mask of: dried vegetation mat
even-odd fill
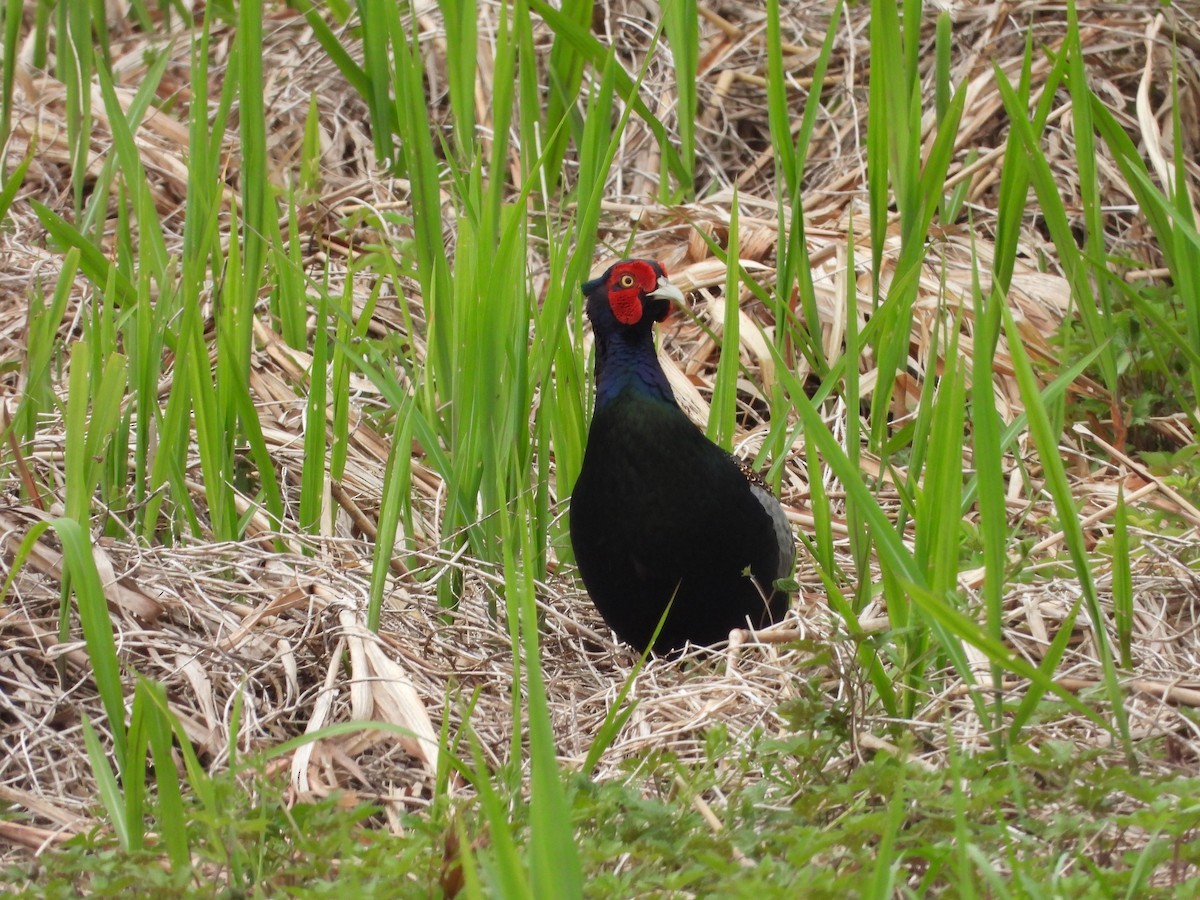
[[[441,722],[458,735],[467,709],[489,763],[503,762],[511,748],[512,649],[498,572],[469,559],[438,556],[441,482],[414,451],[415,537],[429,552],[394,563],[382,630],[375,636],[364,625],[370,557],[389,443],[371,424],[381,402],[367,382],[355,383],[352,437],[345,477],[331,486],[324,538],[272,532],[246,501],[247,537],[236,545],[180,541],[148,547],[133,538],[102,538],[95,549],[126,671],[160,681],[204,763],[220,768],[233,745],[250,752],[332,723],[374,719],[400,724],[424,740],[369,730],[324,739],[282,759],[298,797],[351,789],[398,812],[429,801]],[[724,269],[697,232],[725,240],[731,188],[739,191],[742,266],[764,285],[772,284],[779,231],[766,111],[764,23],[746,4],[703,4],[700,74],[700,183],[714,186],[705,200],[679,208],[656,205],[657,147],[645,127],[632,122],[611,175],[602,240],[621,249],[634,231],[639,255],[658,255],[690,297],[694,316],[674,316],[663,332],[663,357],[688,408],[704,416],[722,328]],[[807,557],[800,554],[798,596],[787,622],[762,636],[736,634],[727,648],[648,662],[629,693],[637,708],[599,764],[601,777],[622,777],[649,748],[667,749],[683,762],[701,759],[709,727],[722,722],[735,739],[790,730],[779,708],[814,684],[851,718],[850,738],[834,770],[887,746],[892,726],[865,704],[864,677]],[[81,737],[81,717],[105,724],[80,634],[58,635],[63,569],[59,548],[48,532],[15,578],[0,608],[0,801],[27,810],[29,826],[0,822],[8,841],[34,847],[90,827],[98,793]],[[1174,527],[1139,534],[1144,551],[1134,559],[1134,676],[1125,683],[1134,737],[1171,736],[1174,764],[1197,765],[1200,735],[1188,709],[1200,705],[1196,554],[1200,509],[1137,461],[1119,424],[1098,415],[1064,444],[1082,522],[1092,542],[1108,541],[1118,488],[1136,508]],[[893,417],[898,426],[913,411],[925,379],[941,372],[951,329],[961,354],[971,354],[973,258],[987,272],[1005,130],[991,63],[1016,75],[1028,28],[1042,47],[1061,46],[1063,13],[1032,2],[954,6],[953,76],[970,87],[949,184],[965,184],[970,222],[944,228],[930,250]],[[406,234],[362,234],[354,208],[405,209],[409,186],[374,169],[366,110],[315,45],[303,19],[281,11],[266,28],[268,151],[282,169],[296,156],[310,94],[321,109],[324,194],[305,212],[309,262],[335,270],[361,242],[396,243]],[[849,290],[857,293],[860,324],[870,315],[870,229],[865,212],[866,10],[851,6],[837,39],[805,177],[806,225],[826,357],[842,353]],[[1178,56],[1178,98],[1188,146],[1200,147],[1200,27],[1179,6],[1080,3],[1081,35],[1092,83],[1153,160],[1170,156],[1172,44]],[[71,199],[63,87],[48,75],[21,70],[9,166],[36,147],[27,182],[0,239],[0,380],[10,412],[22,389],[28,295],[54,283],[62,262],[29,206],[33,199],[66,213]],[[547,689],[559,752],[568,766],[580,765],[636,659],[612,640],[569,570],[539,586]],[[1022,531],[1024,555],[1006,596],[1006,640],[1030,661],[1038,662],[1080,595],[1074,579],[1058,576],[1061,534],[1031,451],[1020,467],[1010,458],[1009,522]],[[308,359],[288,348],[260,314],[250,388],[283,482],[297,489]],[[0,521],[5,576],[30,525],[62,508],[63,422],[50,417],[30,445],[5,448]],[[1062,351],[1047,339],[1070,312],[1069,288],[1033,208],[1024,225],[1011,299],[1030,353],[1053,361]],[[178,101],[149,116],[136,136],[164,222],[184,203],[188,41],[179,40],[163,85]],[[989,745],[965,688],[951,677],[919,706],[910,727],[922,737],[915,754],[938,767],[951,733],[961,748]],[[1160,261],[1112,164],[1098,159],[1113,251],[1141,264],[1131,277],[1154,277]],[[804,108],[807,72],[829,24],[827,3],[787,4],[784,36],[796,121]],[[747,293],[740,336],[747,371],[740,444],[752,450],[765,431],[754,396],[775,376],[750,320],[767,321],[766,311]],[[617,0],[595,22],[635,70],[654,30],[642,5]],[[810,478],[839,503],[839,484],[805,466],[802,437],[784,470],[782,500],[798,530],[807,528]],[[1081,612],[1058,675],[1069,690],[1087,691],[1099,679],[1092,622]],[[1047,126],[1048,155],[1063,196],[1075,197],[1071,124],[1062,104]],[[144,67],[144,34],[113,35],[121,102],[130,102]],[[1065,715],[1028,729],[1027,737],[1104,747],[1110,738],[1088,721]],[[369,333],[394,335],[422,314],[418,300],[383,289]],[[1005,422],[1023,409],[1004,342],[994,363],[995,396]],[[672,69],[661,50],[649,67],[644,96],[662,98],[657,113],[672,123]],[[439,20],[431,8],[420,20],[431,73],[444,64]],[[1185,418],[1156,419],[1150,428],[1164,447],[1194,443]],[[1069,392],[1103,413],[1110,401],[1099,384],[1080,376]],[[457,571],[463,598],[454,610],[439,607],[434,585]],[[867,633],[887,628],[887,611],[873,602],[861,616]],[[826,403],[827,422],[842,437],[850,410]],[[96,160],[110,150],[102,109],[97,105]],[[204,493],[194,447],[187,472],[202,509]],[[239,174],[233,134],[226,166],[233,199]],[[858,360],[864,393],[875,382],[875,359]],[[216,77],[232,34],[213,37]],[[884,256],[884,283],[900,238],[888,231]],[[92,303],[93,293],[80,276],[72,304]],[[963,571],[960,587],[971,598],[982,576]],[[229,734],[234,697],[243,701],[239,733]],[[1112,568],[1100,565],[1094,574],[1106,598]],[[435,77],[434,118],[449,115]],[[374,286],[353,284],[360,310]],[[1033,85],[1049,63],[1035,53]],[[486,75],[489,33],[480,29]],[[844,541],[844,571],[855,571]],[[534,288],[545,283],[534,259]]]

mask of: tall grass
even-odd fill
[[[430,75],[411,4],[357,3],[335,29],[313,3],[299,4],[319,43],[368,106],[378,160],[410,186],[403,241],[355,250],[350,277],[415,286],[404,345],[365,337],[379,287],[359,317],[331,273],[301,269],[299,210],[319,193],[317,105],[310,105],[298,170],[273,181],[264,128],[261,0],[239,4],[227,79],[217,87],[210,68],[213,3],[192,40],[188,183],[181,252],[169,251],[136,138],[168,63],[161,53],[132,97],[114,84],[95,3],[61,4],[54,10],[55,68],[65,86],[73,187],[72,219],[38,206],[48,239],[63,253],[62,275],[48,297],[30,291],[25,389],[10,428],[27,441],[55,406],[54,363],[68,358],[64,515],[52,523],[68,554],[61,633],[80,623],[104,707],[115,766],[90,723],[86,738],[104,803],[126,846],[139,846],[148,752],[154,762],[160,820],[180,826],[180,778],[202,793],[204,778],[192,756],[182,774],[170,762],[174,726],[160,687],[138,682],[129,707],[90,535],[119,525],[146,541],[242,539],[260,512],[274,530],[319,533],[329,514],[330,482],[342,476],[352,422],[346,394],[353,367],[390,403],[390,448],[371,573],[369,625],[378,629],[389,572],[413,547],[410,445],[416,439],[445,485],[436,591],[446,607],[458,601],[464,552],[501,568],[518,679],[513,687],[514,759],[527,752],[532,817],[527,858],[502,828],[524,776],[491,773],[480,752],[462,764],[494,829],[495,882],[517,896],[579,896],[583,882],[542,677],[534,591],[552,556],[570,560],[555,502],[568,496],[581,463],[592,395],[577,288],[592,268],[606,182],[631,117],[647,125],[662,155],[661,198],[693,198],[697,185],[698,7],[687,0],[665,3],[662,27],[676,69],[678,134],[669,134],[641,95],[654,50],[633,73],[590,32],[593,3],[514,0],[497,12],[491,106],[476,104],[480,6],[442,2],[451,129],[431,117]],[[776,280],[760,284],[739,265],[739,212],[734,194],[727,244],[712,248],[726,263],[722,342],[708,433],[731,447],[736,423],[742,295],[763,300],[775,319],[768,340],[777,380],[760,386],[773,415],[763,454],[775,480],[802,437],[815,529],[800,537],[871,689],[868,705],[904,722],[950,678],[963,682],[998,751],[1019,741],[1047,694],[1114,732],[1134,756],[1118,667],[1131,667],[1131,573],[1118,567],[1113,616],[1102,605],[1059,448],[1068,423],[1067,384],[1088,369],[1112,391],[1114,419],[1123,416],[1111,316],[1125,299],[1186,359],[1189,388],[1200,393],[1200,306],[1195,257],[1199,243],[1180,142],[1163,190],[1112,113],[1090,89],[1073,3],[1066,42],[1034,98],[1031,43],[1015,85],[999,66],[994,73],[1011,129],[999,189],[994,265],[974,273],[972,358],[960,352],[964,312],[944,303],[920,398],[905,422],[892,419],[898,377],[909,368],[918,282],[938,253],[934,226],[962,213],[963,192],[946,190],[967,91],[951,82],[947,18],[938,20],[932,97],[919,62],[924,11],[919,0],[872,2],[865,235],[851,233],[845,256],[845,347],[823,346],[804,226],[805,168],[827,68],[846,10],[835,2],[804,114],[796,122],[784,75],[780,2],[769,0],[765,33],[768,119],[778,181]],[[1024,430],[1036,449],[1039,485],[1051,496],[1080,598],[1037,666],[1004,644],[1003,600],[1022,523],[1007,518],[1003,461]],[[1006,301],[1031,188],[1092,349],[1046,372],[1035,368]],[[1110,279],[1095,154],[1101,144],[1111,153],[1161,245],[1188,327],[1173,332],[1145,296]],[[253,326],[263,307],[289,347],[309,354],[298,509],[285,504],[285,470],[269,449],[252,388]],[[1078,242],[1041,144],[1058,87],[1070,92],[1086,235]],[[1055,682],[1075,618],[1086,610],[1101,663],[1106,709],[1101,713]],[[1005,427],[991,385],[1001,340],[1012,357],[1025,414]],[[0,140],[7,133],[20,4],[5,4]],[[984,578],[978,601],[959,581],[966,566],[964,517],[977,514]],[[897,793],[873,883],[880,896],[894,887],[889,852],[903,816]],[[90,298],[69,348],[59,339],[76,276],[86,278]],[[240,171],[236,192],[226,186],[221,144],[236,106]],[[95,171],[89,154],[93,121],[103,113],[113,146]],[[880,600],[892,626],[883,637],[866,634],[859,617]],[[869,258],[871,318],[862,323],[855,264]],[[833,522],[843,516],[850,532],[851,570],[834,553]],[[1026,679],[1028,691],[1015,709],[1001,698],[1006,674]],[[849,411],[843,439],[835,439],[824,418],[838,401]],[[24,161],[0,187],[1,217],[25,174]],[[1128,554],[1128,510],[1120,503],[1114,548]],[[860,357],[876,360],[879,375],[868,394],[858,376]],[[535,51],[534,16],[554,35],[545,60]],[[172,837],[165,848],[174,863],[187,865],[187,841]],[[119,210],[110,251],[101,234],[110,202]],[[846,497],[843,510],[823,486],[822,470],[830,471]],[[600,754],[626,716],[616,711],[595,745]],[[884,511],[887,484],[898,492],[899,515]],[[899,254],[885,256],[886,234],[897,229]],[[877,475],[863,474],[868,453],[881,459]],[[980,684],[977,657],[987,660],[990,687]],[[196,486],[187,469],[194,454],[202,475]]]

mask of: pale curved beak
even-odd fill
[[[681,304],[684,302],[684,296],[680,289],[666,279],[660,278],[657,282],[656,289],[646,296],[671,300]]]

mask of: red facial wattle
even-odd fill
[[[653,292],[659,284],[659,275],[651,265],[641,260],[632,260],[614,268],[608,280],[608,300],[614,316],[621,324],[634,325],[642,320],[644,313],[643,295]],[[656,318],[660,321],[665,318],[665,314]],[[666,278],[665,269],[661,277]]]
[[[639,295],[639,289],[636,287],[625,289],[610,287],[608,295],[610,306],[616,319],[624,325],[634,325],[641,320],[643,313],[642,301]]]

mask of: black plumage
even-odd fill
[[[571,539],[581,576],[599,612],[620,638],[640,650],[647,646],[669,602],[672,607],[653,650],[666,653],[687,643],[710,644],[726,639],[731,629],[749,624],[758,627],[780,619],[787,609],[788,592],[774,588],[777,580],[791,577],[795,551],[792,533],[779,503],[761,481],[750,474],[728,453],[711,442],[679,408],[654,350],[653,323],[667,318],[671,301],[684,299],[657,262],[625,259],[582,287],[596,339],[596,401],[582,467],[570,502]]]

